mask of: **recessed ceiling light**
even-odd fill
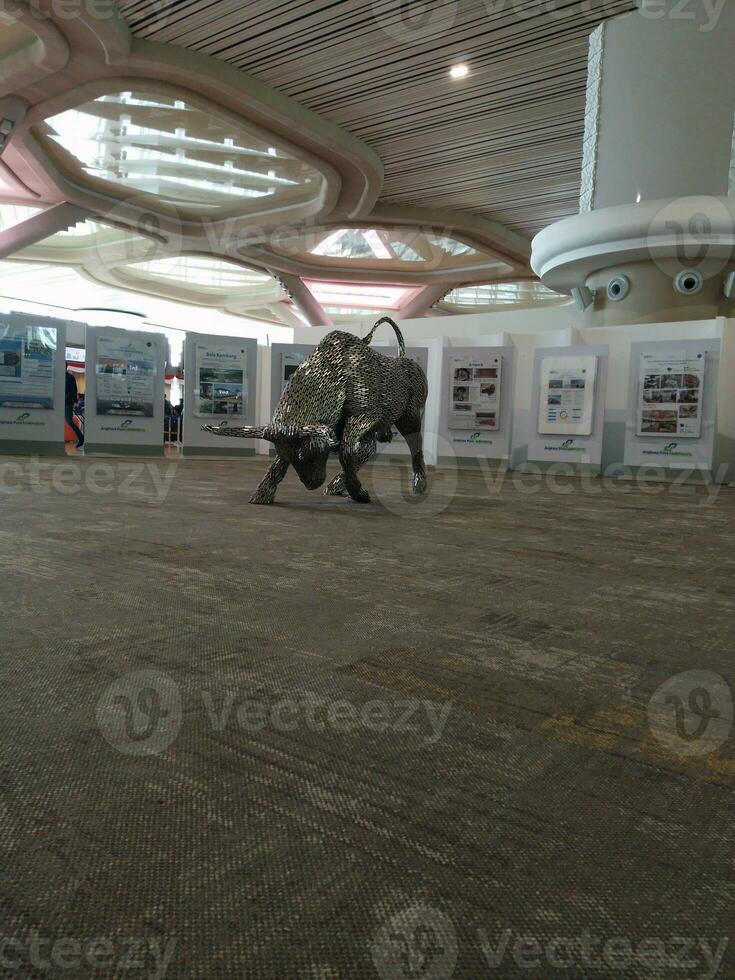
[[[466,77],[469,73],[469,66],[464,63],[460,63],[451,67],[449,72],[451,79],[458,79]]]

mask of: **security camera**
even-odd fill
[[[674,287],[676,292],[682,295],[694,295],[702,290],[704,283],[704,279],[701,273],[696,270],[684,270],[677,275],[674,281]]]
[[[630,293],[631,283],[628,277],[624,275],[617,275],[609,283],[607,287],[607,295],[610,300],[614,302],[623,300]]]

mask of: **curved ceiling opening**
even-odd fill
[[[540,306],[558,306],[571,302],[569,295],[558,293],[543,286],[540,282],[528,280],[514,282],[490,283],[457,287],[447,293],[437,306],[456,312],[475,313],[497,308],[511,307],[522,308]]]
[[[310,265],[342,265],[352,267],[409,269],[423,272],[427,271],[467,269],[479,266],[510,270],[510,266],[489,252],[458,238],[429,229],[406,228],[362,227],[354,228],[323,229],[272,241],[273,250],[282,255],[298,259]]]
[[[41,140],[59,147],[82,175],[124,191],[159,199],[201,216],[251,210],[261,211],[320,196],[325,178],[312,165],[285,152],[245,123],[235,123],[212,111],[173,96],[142,89],[107,94],[53,116],[33,128]]]
[[[273,281],[268,274],[248,269],[234,263],[202,256],[176,256],[135,263],[127,267],[127,271],[169,284],[221,292],[229,292],[255,285],[263,285]]]

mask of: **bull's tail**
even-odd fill
[[[398,340],[399,356],[405,356],[405,341],[400,329],[393,319],[387,316],[383,316],[374,325],[368,334],[364,339],[364,343],[368,346],[371,342],[374,334],[378,327],[384,323],[390,324],[394,331]]]

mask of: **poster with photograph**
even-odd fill
[[[281,387],[283,391],[293,375],[302,362],[307,358],[308,354],[305,352],[289,352],[282,355],[282,362]]]
[[[194,391],[194,413],[195,417],[223,416],[239,418],[245,416],[246,383],[247,365],[246,350],[239,342],[229,343],[196,344],[196,383]]]
[[[0,321],[0,407],[51,410],[54,405],[54,362],[57,340],[57,331],[54,327],[34,326],[31,321],[15,324]]]
[[[538,434],[579,435],[591,435],[593,430],[594,401],[597,360],[596,356],[570,356],[542,357],[541,364],[540,393],[538,423]]]
[[[97,389],[97,415],[123,415],[153,418],[156,374],[156,350],[152,341],[139,337],[107,337],[100,336],[97,343],[96,375]]]
[[[640,353],[639,385],[637,411],[637,435],[642,436],[676,436],[684,438],[699,438],[701,434],[701,418],[703,399],[706,356],[703,351],[693,354],[675,350],[665,353]]]
[[[498,431],[500,419],[500,392],[502,368],[502,357],[489,355],[484,358],[480,356],[467,357],[455,356],[450,361],[448,429],[479,429],[490,431]]]

